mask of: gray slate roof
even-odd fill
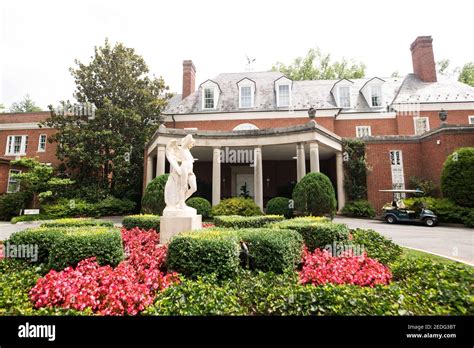
[[[264,111],[286,110],[289,108],[277,108],[276,102],[274,82],[284,75],[279,72],[244,72],[240,73],[226,73],[220,74],[211,80],[218,84],[221,91],[217,108],[212,110],[202,110],[202,90],[198,87],[196,91],[180,102],[180,95],[175,96],[164,113],[168,114],[211,113],[220,112]],[[420,80],[413,74],[408,74],[405,78],[397,77],[380,77],[384,81],[382,90],[383,96],[383,106],[379,108],[370,108],[360,90],[365,84],[374,78],[351,79],[352,109],[343,109],[342,113],[359,112],[377,112],[384,110],[386,106],[395,103],[411,103],[416,102],[425,103],[474,101],[474,88],[456,81],[443,79],[435,83],[427,83]],[[340,80],[316,80],[314,81],[293,81],[292,94],[292,103],[295,110],[306,110],[312,107],[319,109],[333,109],[338,107],[331,92],[332,87]],[[236,83],[245,78],[253,80],[256,84],[254,107],[249,109],[239,109],[239,91]]]

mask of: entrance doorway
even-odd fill
[[[254,175],[252,174],[241,174],[237,173],[236,176],[236,186],[235,188],[236,196],[241,196],[244,192],[242,187],[246,187],[247,192],[250,197],[253,198],[254,196]]]

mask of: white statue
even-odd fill
[[[170,164],[170,174],[165,187],[165,199],[166,207],[163,213],[164,216],[179,215],[196,215],[196,209],[186,205],[186,201],[197,189],[196,177],[193,171],[193,165],[194,159],[190,151],[195,142],[191,134],[187,134],[181,141],[181,145],[178,146],[176,139],[171,140],[166,147],[166,156]]]

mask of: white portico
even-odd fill
[[[214,206],[223,198],[231,196],[239,196],[241,186],[245,182],[249,195],[262,210],[265,201],[278,194],[276,188],[300,180],[308,172],[325,172],[332,180],[336,188],[339,209],[344,206],[345,198],[343,184],[342,142],[340,137],[311,120],[306,124],[291,127],[235,131],[204,131],[188,130],[160,127],[148,144],[146,151],[146,161],[145,181],[146,185],[155,177],[165,173],[167,167],[165,152],[166,145],[173,139],[179,139],[191,132],[195,141],[195,147],[191,150],[196,161],[195,170],[198,181],[210,183],[210,187],[208,196]]]

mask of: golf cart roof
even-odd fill
[[[390,190],[379,190],[379,192],[383,192],[398,193],[423,193],[423,191],[419,190],[400,190],[392,189]]]

